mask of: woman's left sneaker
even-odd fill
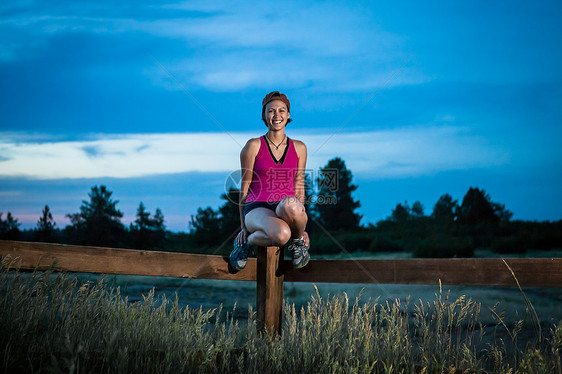
[[[293,262],[293,266],[296,270],[302,268],[307,265],[310,259],[310,255],[308,250],[310,246],[306,246],[303,239],[292,239],[289,244],[287,248],[291,254]]]
[[[251,249],[250,245],[247,241],[246,244],[242,246],[238,246],[236,239],[234,241],[234,248],[230,254],[229,258],[231,266],[235,269],[239,271],[244,269],[247,263],[247,259],[251,253]]]

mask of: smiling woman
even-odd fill
[[[241,230],[234,242],[234,248],[230,256],[231,265],[239,271],[244,268],[252,246],[282,246],[289,243],[288,248],[292,255],[294,268],[305,267],[310,258],[308,251],[310,243],[305,228],[308,218],[304,205],[304,185],[307,156],[306,146],[300,141],[288,138],[284,129],[290,121],[290,102],[285,94],[275,91],[265,96],[262,102],[262,118],[269,131],[259,138],[250,139],[240,153],[242,181],[240,195],[240,209]]]

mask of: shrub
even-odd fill
[[[331,254],[340,253],[341,250],[333,239],[327,235],[323,233],[315,233],[310,235],[310,252],[312,255],[317,254]]]
[[[453,237],[431,236],[426,239],[420,241],[414,249],[414,257],[437,258],[444,258],[457,257],[462,258],[474,256],[474,246],[472,240],[468,237]]]
[[[368,231],[341,231],[327,234],[318,232],[310,235],[311,246],[310,250],[312,254],[335,254],[343,252],[348,252],[365,251],[367,250],[372,239],[372,233]]]
[[[365,231],[361,231],[357,232],[345,232],[337,235],[336,238],[339,242],[346,250],[350,252],[363,251],[367,251],[373,236],[371,232]]]
[[[371,241],[368,248],[368,252],[401,252],[405,250],[404,246],[398,240],[394,240],[385,235],[377,234]]]
[[[509,253],[525,253],[528,248],[524,240],[515,236],[511,236],[507,237],[502,237],[496,238],[492,241],[491,250],[496,253],[504,254]]]

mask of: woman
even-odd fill
[[[275,91],[265,96],[262,102],[262,119],[269,130],[261,138],[252,138],[246,144],[240,153],[242,177],[240,196],[240,209],[241,229],[234,242],[234,248],[230,255],[230,262],[233,268],[240,270],[244,268],[252,246],[282,246],[288,243],[288,248],[292,255],[294,268],[303,268],[311,258],[308,252],[309,238],[305,228],[308,219],[304,205],[304,187],[307,152],[305,144],[301,141],[290,139],[285,135],[285,127],[290,121],[290,103],[285,94]]]

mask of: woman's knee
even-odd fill
[[[269,232],[267,234],[270,239],[273,243],[275,245],[283,245],[289,241],[291,237],[291,231],[288,225],[284,224],[273,229]]]
[[[302,215],[306,215],[304,206],[297,198],[293,196],[289,196],[284,199],[280,204],[278,208],[278,212],[277,212],[280,217],[285,217],[294,219]]]

